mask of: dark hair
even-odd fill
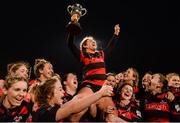
[[[123,88],[124,87],[127,85],[131,86],[133,90],[133,86],[131,84],[127,83],[123,83],[118,89],[117,95],[118,95],[116,98],[117,101],[121,101],[120,100],[119,96],[121,91]]]
[[[128,85],[132,87],[132,88],[134,87],[130,84],[128,83],[124,83],[119,87],[118,91],[120,92],[124,86]]]
[[[57,80],[58,79],[52,78],[47,80],[42,84],[38,85],[35,92],[35,101],[37,102],[38,106],[38,107],[45,106],[49,105],[48,102],[49,97],[52,97],[54,94],[55,82],[56,84]]]
[[[77,76],[75,73],[69,73],[65,74],[62,78],[62,86],[64,90],[66,89],[64,83],[65,80],[66,82],[69,75],[70,74],[76,75]]]

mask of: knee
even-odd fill
[[[106,111],[106,110],[108,106],[115,107],[115,105],[111,97],[105,97],[101,98],[97,103],[98,107],[99,108],[103,110]]]

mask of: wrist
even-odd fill
[[[99,89],[101,90],[97,91],[97,94],[101,97],[102,97],[104,92],[102,91],[104,90]]]

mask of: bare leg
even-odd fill
[[[103,119],[101,120],[106,121],[111,121],[109,122],[113,121],[114,116],[117,116],[117,112],[115,110],[113,113],[109,114],[107,112],[107,107],[111,106],[112,107],[116,110],[115,105],[111,97],[103,97],[95,103],[93,104],[89,107],[90,109],[90,114],[94,117],[96,117],[97,109],[98,108],[100,109],[102,114],[101,113],[101,117],[103,117]],[[88,108],[76,114],[71,115],[69,118],[70,121],[73,122],[79,122],[81,118],[88,110]],[[89,95],[94,93],[90,88],[86,87],[83,88],[78,92],[78,96],[79,94],[82,98]]]
[[[69,118],[70,121],[73,122],[79,122],[79,121],[84,114],[88,111],[88,108],[76,114],[71,115]],[[82,98],[89,95],[94,93],[91,89],[87,87],[83,87],[78,93],[77,95],[81,95]],[[87,101],[88,101],[88,100],[87,99]]]
[[[78,113],[74,114],[69,117],[68,118],[70,122],[79,122],[81,118],[88,110],[88,108],[87,108],[82,111]]]
[[[111,97],[102,97],[97,103],[97,107],[100,109],[102,114],[101,114],[103,118],[102,120],[105,121],[110,121],[110,122],[114,120],[111,118],[115,118],[111,116],[114,115],[112,116],[117,116],[117,111],[115,110],[116,108],[114,103]],[[109,107],[109,106],[113,108],[114,109],[113,113],[109,114],[108,112],[107,114],[107,107]]]
[[[96,107],[97,103],[95,103],[93,104],[89,107],[89,111],[92,117],[95,118],[97,114],[97,105]]]

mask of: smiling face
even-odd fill
[[[115,76],[116,80],[116,83],[122,82],[124,79],[124,74],[122,73],[120,73]]]
[[[124,85],[120,91],[120,99],[125,100],[130,100],[132,98],[133,92],[133,87],[129,85]]]
[[[41,75],[45,78],[48,79],[52,77],[54,72],[53,73],[53,68],[51,64],[50,63],[46,63],[45,65],[44,63],[44,68],[41,70],[40,71]]]
[[[5,90],[6,97],[5,98],[5,104],[8,108],[12,108],[18,106],[20,106],[23,100],[27,93],[27,82],[23,81],[19,81],[14,83],[13,83],[10,88]]]
[[[17,76],[23,77],[27,79],[28,77],[28,70],[26,66],[24,65],[21,66],[16,70],[14,74]]]
[[[54,93],[53,97],[51,99],[53,103],[54,104],[61,105],[63,103],[63,99],[62,99],[64,96],[64,90],[63,89],[60,81],[57,81],[54,85],[54,89],[53,93]]]
[[[29,65],[29,64],[25,62],[15,62],[17,63],[12,63],[8,64],[8,75],[10,76],[14,76],[25,77],[23,78],[28,79],[28,75],[29,69],[28,71]]]
[[[80,45],[81,49],[85,49],[87,53],[88,52],[92,52],[96,51],[97,47],[97,42],[92,38],[94,37],[85,37],[81,43]]]
[[[174,75],[170,77],[168,82],[168,86],[176,88],[179,88],[180,86],[180,77],[178,75]]]
[[[135,73],[133,69],[129,68],[129,70],[128,68],[124,75],[124,80],[128,83],[132,85],[136,84],[134,82],[136,79]]]
[[[116,81],[115,76],[111,75],[109,75],[106,80],[108,81],[106,81],[107,85],[113,86],[112,87],[114,88],[116,85]]]
[[[83,47],[87,47],[85,48],[92,50],[96,50],[97,46],[96,41],[91,39],[88,39],[85,46]]]

